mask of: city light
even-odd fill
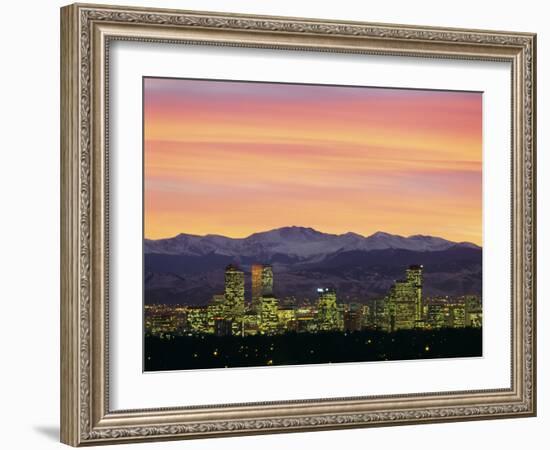
[[[482,328],[482,312],[481,299],[477,296],[445,297],[425,297],[423,290],[423,265],[411,265],[405,271],[405,278],[396,280],[384,296],[347,303],[339,302],[336,289],[329,287],[316,287],[317,299],[313,304],[308,301],[298,302],[293,298],[281,300],[274,295],[274,271],[271,265],[254,264],[251,268],[251,299],[249,303],[245,302],[245,273],[237,266],[232,264],[226,267],[224,277],[224,292],[213,296],[209,304],[204,306],[145,305],[145,333],[167,339],[177,336],[203,336],[207,335],[226,336],[276,335],[291,332],[295,333],[352,332],[370,329],[391,332],[401,330],[455,328]],[[216,348],[213,356],[219,356]]]

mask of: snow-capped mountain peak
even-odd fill
[[[397,249],[428,252],[445,250],[455,246],[462,246],[472,248],[479,248],[474,244],[465,242],[457,243],[437,237],[421,235],[406,237],[379,231],[367,237],[351,232],[338,235],[321,232],[309,227],[289,226],[262,232],[255,233],[245,238],[234,238],[218,235],[211,235],[201,236],[182,233],[172,238],[153,240],[146,239],[144,243],[144,252],[149,253],[198,256],[213,254],[241,257],[256,257],[266,260],[277,254],[285,255],[301,259],[307,259],[313,257],[320,257],[340,251],[366,251],[390,249]]]

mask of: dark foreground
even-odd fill
[[[220,337],[210,335],[200,336],[182,336],[174,337],[169,340],[150,336],[145,336],[145,371],[175,370],[276,365],[286,365],[421,359],[482,356],[482,329],[465,328],[463,329],[419,330],[404,330],[391,333],[369,330],[347,333],[335,332],[310,334],[306,333],[297,334],[293,333],[272,336]]]

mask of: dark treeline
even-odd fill
[[[344,333],[338,332],[314,333],[291,333],[269,336],[263,335],[243,337],[233,336],[220,337],[211,335],[197,336],[176,336],[169,339],[146,335],[144,342],[145,350],[145,362],[144,367],[146,371],[174,370],[277,365],[309,364],[421,359],[482,356],[482,330],[473,328],[424,330],[402,330],[391,333],[368,330]]]

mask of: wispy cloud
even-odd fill
[[[147,79],[145,86],[145,232],[148,237],[165,237],[183,231],[197,234],[216,233],[241,237],[259,230],[294,224],[314,227],[329,232],[355,231],[366,235],[380,229],[405,235],[421,233],[481,243],[481,93],[311,86],[297,85],[179,80]]]

